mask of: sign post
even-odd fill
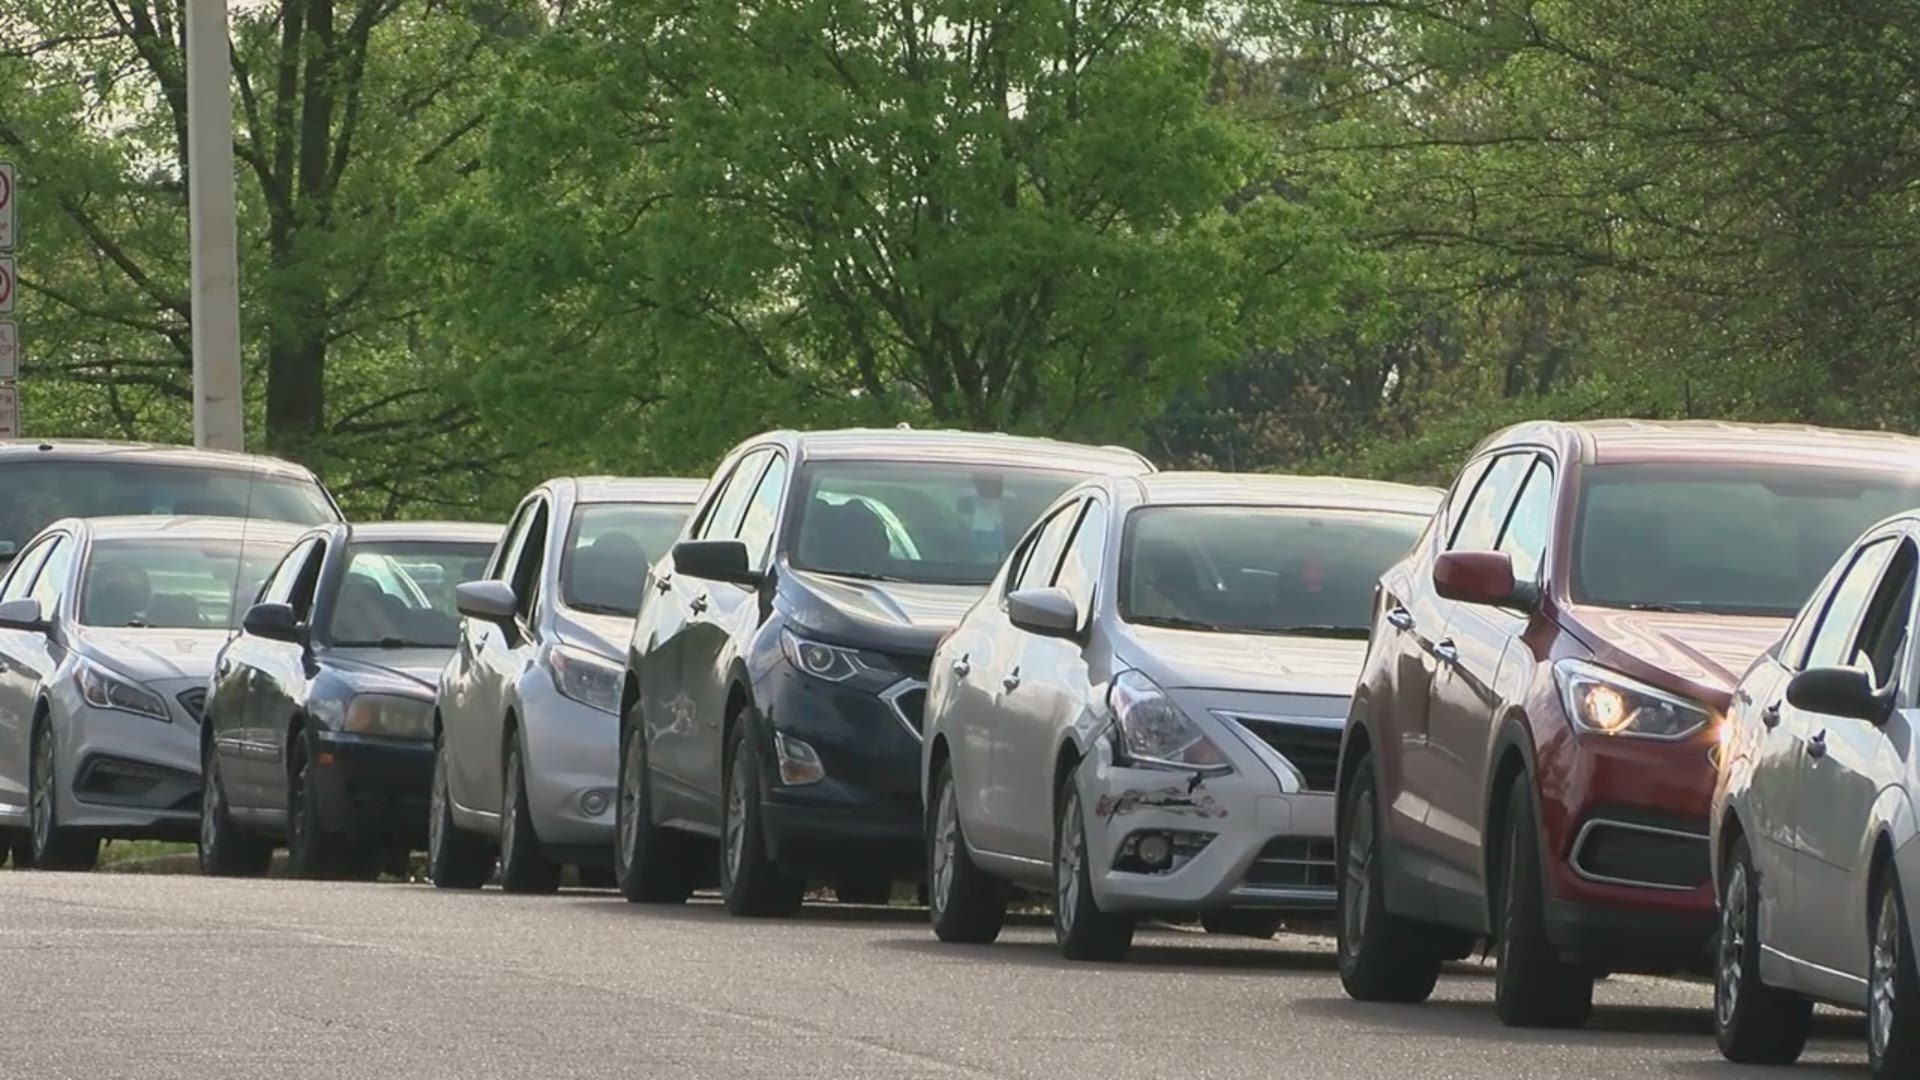
[[[0,161],[0,438],[16,438],[19,434],[17,382],[19,361],[19,337],[17,325],[11,318],[19,290],[16,266],[12,253],[18,238],[18,201],[17,172],[12,162]]]

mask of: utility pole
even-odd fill
[[[185,0],[186,27],[192,343],[195,446],[202,448],[239,451],[245,447],[237,272],[237,218],[234,177],[229,43],[226,0]]]

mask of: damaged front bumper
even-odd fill
[[[1103,911],[1183,913],[1252,909],[1314,913],[1333,911],[1337,902],[1337,871],[1333,847],[1335,800],[1331,794],[1292,790],[1268,770],[1241,770],[1218,776],[1116,765],[1106,739],[1080,763],[1078,776],[1087,809],[1086,833],[1094,895]]]

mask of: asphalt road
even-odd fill
[[[631,1077],[714,1078],[1032,1078],[1038,1080],[1284,1077],[1372,1080],[1739,1077],[1753,1073],[1721,1062],[1711,1043],[1708,989],[1679,982],[1621,977],[1602,984],[1595,1027],[1575,1033],[1512,1033],[1496,1023],[1486,971],[1463,966],[1426,1007],[1362,1006],[1343,998],[1326,944],[1298,937],[1257,944],[1171,930],[1143,934],[1131,960],[1118,966],[1070,965],[1057,957],[1044,926],[1018,926],[992,947],[945,947],[932,940],[923,911],[813,906],[792,921],[735,921],[709,901],[675,909],[634,907],[605,892],[535,898],[437,893],[427,887],[0,872],[0,1077],[47,1080],[270,1078],[276,1080]],[[1823,1015],[1816,1042],[1794,1079],[1865,1075],[1858,1021]]]

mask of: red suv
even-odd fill
[[[1871,522],[1920,502],[1920,439],[1802,428],[1613,421],[1526,424],[1493,435],[1475,451],[1422,540],[1381,578],[1370,647],[1341,750],[1338,831],[1342,862],[1338,958],[1345,989],[1360,1001],[1424,1001],[1443,963],[1489,938],[1497,947],[1496,1001],[1501,1020],[1516,1026],[1576,1026],[1588,1019],[1596,975],[1620,971],[1670,972],[1702,965],[1715,927],[1707,819],[1722,719],[1741,671],[1775,641],[1838,554]]]

